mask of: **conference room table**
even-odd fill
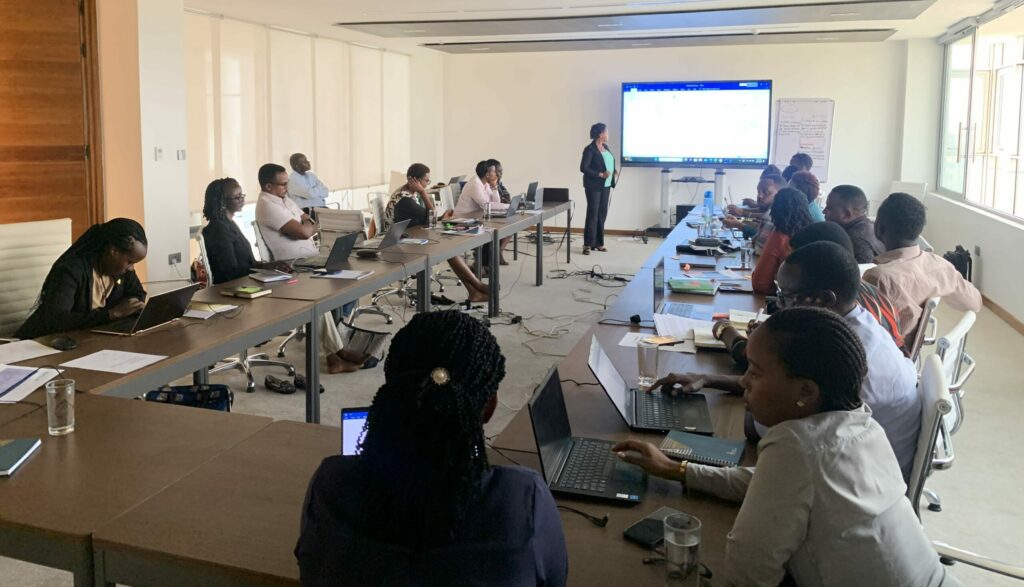
[[[75,430],[66,436],[48,436],[45,397],[40,389],[18,404],[0,406],[0,438],[39,438],[43,445],[10,477],[0,478],[0,555],[73,572],[76,587],[94,585],[93,533],[105,524],[140,505],[202,465],[272,423],[270,418],[196,409],[82,393],[75,394]],[[188,497],[193,501],[222,502],[220,495],[201,493]]]

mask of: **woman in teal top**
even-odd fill
[[[789,182],[789,187],[793,187],[801,191],[807,196],[808,202],[808,210],[814,222],[825,222],[823,211],[817,201],[820,195],[820,182],[814,174],[808,171],[799,171],[793,175]]]
[[[587,203],[585,221],[583,254],[588,255],[591,249],[599,251],[606,251],[604,244],[604,227],[609,205],[611,188],[615,187],[618,171],[615,167],[615,163],[613,155],[607,146],[608,137],[607,126],[602,123],[595,123],[590,130],[591,142],[584,148],[580,166]]]

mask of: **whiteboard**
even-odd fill
[[[823,184],[828,181],[831,143],[835,102],[830,99],[779,99],[776,105],[776,125],[773,162],[781,169],[785,169],[792,155],[798,152],[804,152],[811,156],[814,162],[812,171]]]

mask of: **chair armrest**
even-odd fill
[[[4,344],[14,342],[16,342],[20,339],[12,338],[6,338],[0,337],[0,344]]]
[[[969,355],[965,353],[962,360],[966,368],[962,370],[956,382],[952,383],[949,388],[951,394],[960,392],[967,381],[971,376],[976,367],[976,362]]]
[[[951,546],[939,541],[933,541],[932,545],[940,556],[1006,576],[1018,579],[1024,580],[1024,567],[1013,565]]]
[[[926,325],[925,333],[922,340],[922,346],[935,344],[937,340],[937,333],[938,325],[936,316],[930,316]]]

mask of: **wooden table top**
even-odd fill
[[[0,438],[40,438],[43,444],[11,477],[0,479],[0,526],[17,527],[36,533],[54,535],[65,541],[86,542],[97,528],[143,502],[212,458],[271,424],[270,418],[228,413],[86,394],[76,394],[76,431],[64,437],[48,436],[46,408],[42,408],[0,426]]]

